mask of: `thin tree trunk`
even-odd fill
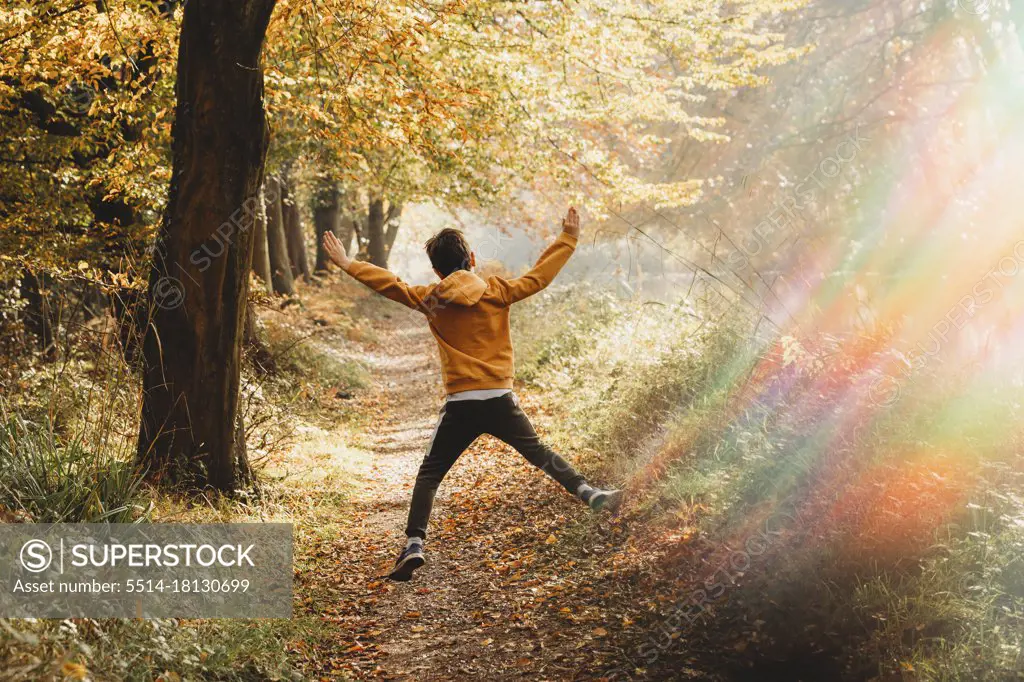
[[[307,282],[310,278],[310,271],[308,261],[307,247],[304,236],[304,232],[297,203],[297,197],[294,186],[289,177],[285,176],[282,182],[282,188],[281,207],[288,253],[292,268],[293,278],[302,278]]]
[[[353,255],[352,244],[357,236],[356,223],[356,218],[349,215],[342,215],[339,221],[338,234],[339,239],[345,248],[347,253]]]
[[[271,279],[273,291],[278,294],[292,297],[295,293],[294,281],[287,249],[284,228],[281,197],[282,193],[280,179],[269,175],[266,179],[265,202],[267,219],[266,226],[268,247],[271,270]]]
[[[256,211],[253,254],[253,272],[260,278],[267,293],[273,293],[270,259],[267,238],[267,231],[266,227],[267,215],[265,201],[265,193],[261,187]]]
[[[357,205],[357,197],[352,191],[341,189],[340,197],[339,239],[350,255],[354,254],[352,246],[354,242],[357,252],[359,248],[360,226],[360,210]]]
[[[45,359],[52,360],[57,359],[57,346],[54,328],[55,324],[55,317],[48,289],[48,278],[44,276],[41,278],[29,270],[25,268],[21,281],[20,291],[27,304],[24,311],[24,320],[27,331],[36,339],[38,347]]]
[[[236,423],[234,437],[234,444],[236,463],[236,478],[238,486],[243,486],[259,490],[258,481],[256,480],[255,473],[252,468],[248,456],[244,418],[240,410],[236,418]]]
[[[368,246],[368,257],[370,262],[380,267],[387,267],[388,253],[385,238],[385,223],[384,200],[380,197],[373,197],[369,204],[366,223]]]
[[[275,365],[275,359],[260,333],[260,325],[253,305],[250,301],[247,305],[243,338],[245,351],[258,369],[265,373],[274,369]]]
[[[1009,0],[1009,16],[1014,24],[1018,42],[1022,50],[1024,50],[1024,0]]]
[[[90,283],[84,286],[81,291],[81,295],[83,308],[83,319],[87,321],[102,317],[107,313],[107,300],[99,286]]]
[[[340,198],[340,191],[337,183],[330,179],[325,179],[314,199],[314,224],[316,236],[316,251],[315,272],[326,272],[329,259],[322,245],[323,235],[330,232],[340,237],[339,232],[341,212]],[[347,251],[348,245],[344,244]]]
[[[393,246],[395,242],[400,224],[400,220],[403,209],[403,205],[400,201],[391,205],[388,210],[385,221],[386,228],[385,235],[386,258],[389,259]]]
[[[136,368],[140,356],[142,341],[145,334],[146,306],[144,293],[136,289],[128,287],[119,287],[110,293],[110,304],[114,317],[118,340],[122,356],[129,367]]]
[[[357,214],[352,217],[350,222],[353,232],[353,236],[355,244],[355,250],[359,259],[364,260],[367,258],[367,240],[365,236],[366,232],[366,227],[361,215]]]
[[[185,5],[178,51],[175,119],[172,134],[172,171],[168,205],[160,228],[148,292],[152,314],[143,346],[143,393],[137,457],[159,478],[232,492],[238,484],[242,456],[238,436],[238,408],[242,341],[253,246],[253,224],[268,143],[268,131],[263,102],[262,46],[275,0],[191,0]],[[198,245],[208,245],[229,233],[217,255],[195,258]],[[237,224],[230,219],[241,208],[242,217]]]

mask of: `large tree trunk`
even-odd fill
[[[178,54],[172,173],[167,210],[160,228],[148,292],[152,316],[143,345],[143,391],[138,456],[157,477],[231,492],[239,481],[238,407],[242,340],[253,245],[253,225],[269,135],[263,103],[262,45],[275,0],[191,0],[185,5]],[[215,257],[203,247],[222,244]]]
[[[308,262],[307,247],[304,236],[304,232],[297,203],[297,195],[289,176],[282,180],[282,198],[281,205],[288,252],[294,278],[300,277],[306,281],[310,280],[310,271]]]
[[[267,293],[272,293],[272,286],[271,269],[266,226],[267,216],[263,189],[261,188],[256,209],[253,255],[253,272],[260,278]]]
[[[325,179],[315,195],[313,211],[316,237],[316,251],[315,272],[326,272],[329,259],[323,247],[323,235],[329,232],[334,234],[340,238],[341,197],[339,188],[336,182],[330,179]],[[348,249],[348,244],[344,243],[346,250]]]
[[[371,197],[368,209],[366,226],[368,245],[368,257],[370,262],[380,267],[387,267],[388,255],[385,234],[385,223],[384,200],[380,197]]]
[[[273,291],[280,295],[291,296],[295,294],[294,280],[286,243],[281,199],[282,195],[282,189],[280,180],[273,176],[266,177],[265,204],[267,218],[266,226],[272,285]]]

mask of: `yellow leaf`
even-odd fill
[[[61,668],[62,674],[66,677],[75,680],[82,680],[86,679],[89,673],[88,669],[83,664],[74,663],[69,661],[64,663]]]
[[[554,534],[550,534],[544,543],[548,544],[553,544],[557,542],[557,538]]]

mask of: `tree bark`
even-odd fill
[[[308,261],[307,247],[304,236],[304,232],[297,204],[297,196],[290,178],[286,175],[282,182],[281,206],[288,253],[292,268],[292,274],[294,278],[301,278],[306,281],[310,281],[310,271]]]
[[[159,230],[148,290],[151,317],[143,343],[143,399],[137,455],[155,477],[191,486],[233,491],[238,484],[243,454],[238,442],[238,409],[242,340],[252,256],[255,213],[268,143],[268,131],[263,101],[262,47],[275,0],[191,0],[185,5],[178,53],[175,119],[172,134],[172,177],[167,208]]]
[[[371,198],[368,209],[366,226],[368,245],[368,258],[371,263],[380,267],[387,267],[388,255],[388,250],[386,246],[384,200],[380,196]]]
[[[253,272],[260,278],[267,293],[273,292],[269,251],[268,246],[266,225],[267,215],[263,188],[261,188],[256,209],[253,255]]]
[[[336,182],[330,179],[325,179],[315,195],[313,213],[316,238],[316,249],[315,272],[326,272],[329,259],[322,245],[323,235],[330,232],[341,238],[340,232],[341,202],[340,190]],[[344,247],[348,250],[348,244],[343,242]]]
[[[266,226],[272,285],[274,293],[292,297],[295,293],[294,280],[287,249],[284,227],[281,198],[282,192],[280,180],[273,176],[268,176],[266,180],[265,203],[267,217]]]

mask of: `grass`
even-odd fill
[[[328,348],[321,346],[311,339],[298,340],[291,346],[290,351],[283,353],[282,364],[282,372],[294,379],[311,381],[325,388],[333,388],[337,390],[350,392],[366,387],[368,376],[366,368],[358,362],[337,356]]]
[[[666,667],[700,660],[710,676],[732,679],[1019,679],[1024,676],[1024,561],[1024,503],[1019,429],[1024,390],[1004,384],[984,384],[952,373],[920,372],[902,385],[899,402],[882,410],[865,399],[863,387],[885,346],[879,339],[825,337],[805,343],[786,337],[768,346],[750,341],[751,325],[739,317],[679,305],[629,306],[576,292],[548,292],[514,318],[519,364],[527,381],[560,403],[564,431],[582,435],[602,457],[608,472],[633,490],[631,525],[644,545],[643,535],[685,524],[699,530],[702,547],[734,548],[765,515],[784,513],[789,520],[784,537],[716,608],[714,620],[691,635],[690,650],[660,662]],[[685,598],[695,588],[678,577],[701,571],[692,553],[674,551],[663,561],[660,599]],[[642,630],[656,631],[664,617],[653,616]]]
[[[53,424],[36,424],[9,413],[0,406],[0,417],[4,422],[0,427],[0,505],[18,513],[24,518],[40,523],[79,522],[129,523],[144,518],[149,511],[143,488],[143,471],[121,452],[91,451],[80,438],[65,443],[54,433]]]
[[[330,328],[298,325],[291,318],[279,319],[270,318],[266,330],[266,345],[273,360],[271,373],[251,378],[251,383],[266,388],[270,400],[282,408],[301,411],[305,417],[314,417],[322,411],[321,398],[326,396],[333,399],[346,400],[359,390],[366,387],[369,375],[367,369],[359,361],[341,354],[334,347],[320,339]]]
[[[895,405],[875,410],[858,394],[873,347],[839,340],[827,349],[828,363],[793,340],[778,340],[783,350],[751,342],[748,320],[684,304],[634,306],[582,290],[548,290],[513,311],[519,377],[557,405],[556,439],[570,436],[605,463],[609,482],[622,481],[632,492],[626,523],[639,547],[667,545],[647,538],[686,526],[679,536],[700,536],[702,556],[678,542],[664,556],[653,555],[646,585],[665,606],[694,592],[686,578],[739,544],[764,517],[782,513],[790,520],[779,540],[729,590],[709,621],[687,635],[687,649],[662,656],[648,672],[655,678],[681,666],[702,666],[709,679],[856,679],[1003,680],[1024,677],[1024,477],[1021,456],[1021,389],[935,373],[918,372]],[[368,385],[364,366],[321,338],[323,323],[284,314],[266,327],[266,343],[276,360],[270,375],[246,370],[250,452],[265,460],[266,493],[258,499],[190,499],[152,494],[130,463],[132,381],[113,383],[99,363],[74,362],[57,376],[39,370],[0,424],[0,505],[25,520],[215,521],[288,517],[312,498],[329,507],[343,502],[347,486],[336,472],[366,465],[347,440],[357,438],[357,419],[345,414],[346,396]],[[0,670],[13,679],[295,679],[316,647],[307,644],[332,635],[319,621],[0,621]],[[662,627],[665,615],[652,607],[632,629],[642,639]],[[331,534],[328,527],[301,527],[300,534]],[[588,529],[565,539],[586,544]],[[290,447],[298,435],[317,446]],[[73,398],[67,405],[48,399],[56,394]]]
[[[173,682],[182,680],[205,679],[245,682],[259,680],[296,680],[305,678],[289,661],[290,650],[298,644],[320,636],[316,623],[303,620],[266,620],[181,622],[176,620],[116,620],[76,619],[72,620],[0,621],[0,667],[6,680],[76,679]]]
[[[72,679],[164,681],[195,679],[242,680],[283,680],[304,679],[289,660],[292,648],[322,636],[320,623],[307,620],[103,620],[79,619],[0,620],[0,677],[6,680]],[[52,423],[34,423],[5,410],[0,436],[0,508],[9,520],[43,522],[136,522],[158,517],[188,522],[235,519],[252,512],[254,519],[267,513],[268,509],[250,510],[245,500],[213,499],[212,506],[196,506],[194,501],[160,493],[143,485],[142,472],[132,462],[131,454],[118,449],[90,450],[85,443],[98,441],[96,434],[83,434],[69,441],[56,434]]]
[[[336,350],[346,345],[323,339],[322,334],[338,332],[356,342],[372,337],[372,331],[354,324],[342,313],[320,320],[314,311],[294,309],[266,316],[270,321],[261,332],[274,362],[269,366],[250,363],[243,370],[243,407],[250,460],[260,468],[260,495],[226,497],[210,493],[186,495],[145,485],[142,471],[133,464],[139,389],[137,378],[117,355],[96,346],[101,333],[65,339],[66,356],[57,364],[45,364],[25,353],[21,368],[0,372],[0,394],[10,399],[0,406],[0,520],[22,522],[166,522],[289,521],[311,511],[310,498],[333,511],[343,502],[350,484],[343,475],[361,455],[344,442],[357,436],[348,399],[367,386],[369,373],[360,362]],[[200,679],[233,680],[304,680],[304,670],[328,666],[317,659],[318,642],[337,636],[319,619],[297,618],[289,620],[94,620],[0,620],[0,678],[15,680],[64,679],[170,681]],[[331,448],[300,446],[312,438],[333,443]]]

